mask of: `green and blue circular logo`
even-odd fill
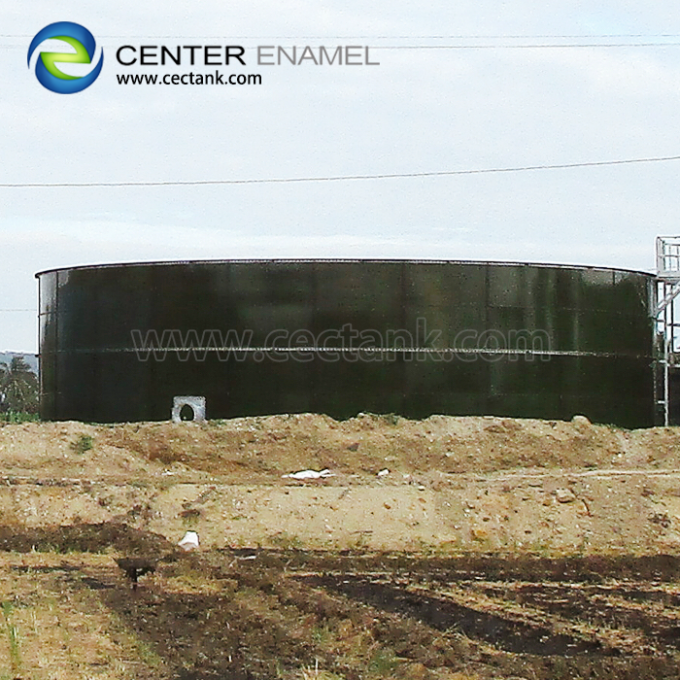
[[[69,45],[76,52],[53,52],[41,51],[36,62],[35,73],[38,80],[44,87],[51,91],[62,94],[70,94],[82,91],[88,87],[96,80],[100,73],[103,65],[103,50],[97,63],[89,73],[83,76],[74,76],[66,74],[58,68],[57,63],[91,64],[96,50],[96,42],[89,30],[78,24],[71,22],[56,22],[45,27],[33,38],[28,51],[28,63],[29,69],[31,57],[41,43],[50,39],[59,40]]]

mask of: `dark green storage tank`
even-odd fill
[[[449,261],[305,260],[237,260],[111,265],[52,270],[39,273],[40,295],[41,417],[46,420],[115,421],[169,420],[174,396],[204,396],[209,419],[313,411],[344,419],[365,411],[421,418],[432,414],[481,415],[567,419],[582,413],[594,421],[629,427],[654,425],[652,297],[655,277],[645,273],[601,268]]]

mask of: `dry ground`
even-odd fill
[[[680,678],[680,431],[674,428],[629,431],[577,422],[435,417],[420,422],[366,414],[345,422],[311,414],[192,424],[151,423],[98,426],[74,423],[4,425],[0,435],[0,680],[123,678],[338,680],[401,678],[417,680]],[[134,590],[114,558],[135,555],[151,559],[158,567]],[[190,527],[203,538],[200,553],[178,555],[174,543]],[[335,476],[316,482],[296,482],[281,475],[305,468],[330,469]]]
[[[561,559],[489,556],[432,557],[397,553],[332,553],[279,550],[210,551],[197,554],[177,554],[170,543],[134,530],[101,525],[22,534],[6,542],[7,551],[0,559],[0,678],[28,680],[176,678],[183,680],[207,680],[211,678],[369,680],[390,678],[449,680],[588,678],[616,679],[661,678],[680,678],[680,587],[677,558],[575,558]],[[118,555],[143,554],[158,560],[156,573],[142,577],[136,591],[113,559]]]
[[[630,431],[578,421],[572,422],[434,416],[423,421],[365,414],[341,423],[324,416],[305,414],[216,421],[205,424],[146,423],[98,426],[70,422],[0,426],[0,523],[33,527],[86,522],[121,522],[177,540],[187,528],[199,531],[204,546],[216,548],[253,545],[336,549],[366,547],[385,550],[415,550],[447,546],[462,550],[513,550],[563,554],[567,552],[680,552],[680,429],[668,428]],[[307,468],[332,470],[333,476],[317,482],[297,482],[282,475]]]

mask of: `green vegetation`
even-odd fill
[[[21,667],[21,659],[19,649],[19,642],[17,629],[11,621],[11,616],[13,609],[12,604],[6,601],[2,603],[2,610],[5,620],[9,640],[10,654],[13,672],[19,674]]]
[[[303,667],[299,672],[299,677],[303,680],[344,680],[344,676],[338,675],[329,671],[318,669],[318,663],[314,668],[308,667]]]
[[[301,550],[305,547],[299,536],[292,535],[285,531],[281,531],[270,537],[271,543],[277,548],[283,550]]]
[[[40,420],[38,413],[17,412],[9,411],[4,413],[0,411],[0,423],[19,424],[27,422],[39,422]]]
[[[372,656],[368,664],[368,668],[369,672],[383,677],[391,675],[399,663],[392,649],[380,647]]]
[[[31,369],[27,362],[21,357],[13,357],[8,365],[5,361],[0,363],[0,415],[38,414],[39,406],[39,388],[38,377]]]
[[[92,449],[94,445],[93,442],[93,438],[89,435],[81,434],[78,439],[71,443],[70,447],[74,452],[79,454],[83,454]]]

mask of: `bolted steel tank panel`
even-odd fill
[[[488,415],[566,419],[582,413],[594,421],[629,427],[651,426],[654,422],[652,297],[654,277],[644,273],[612,269],[504,263],[352,260],[237,260],[107,265],[54,270],[39,273],[40,299],[41,413],[42,419],[111,422],[170,419],[174,396],[205,396],[208,418],[318,411],[342,419],[366,411],[420,418],[433,414]]]

